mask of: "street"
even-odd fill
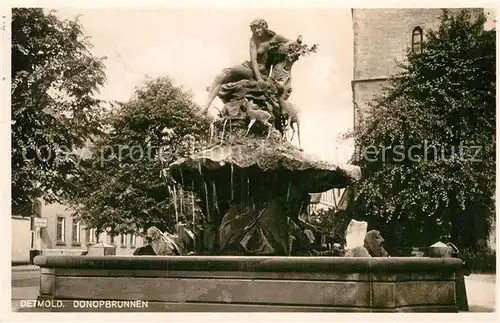
[[[496,274],[473,274],[465,278],[469,308],[470,312],[495,312],[496,302],[495,298],[496,294],[495,284],[496,278]],[[39,269],[35,266],[17,266],[12,268],[12,310],[17,312],[20,308],[20,301],[36,299],[38,295],[39,283]]]
[[[20,308],[20,300],[36,299],[38,295],[39,286],[40,280],[40,273],[38,267],[34,266],[16,266],[12,268],[12,293],[11,297],[12,301],[12,310],[17,312]]]

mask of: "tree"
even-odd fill
[[[12,84],[11,88],[12,106],[12,162],[12,214],[30,215],[31,203],[37,198],[42,197],[49,202],[58,201],[65,196],[71,194],[75,187],[72,183],[78,160],[76,151],[101,130],[100,124],[101,102],[95,96],[99,87],[105,82],[103,59],[93,56],[90,51],[92,47],[88,38],[84,36],[83,28],[78,21],[59,20],[54,13],[35,8],[13,8],[12,13]]]
[[[141,87],[136,89],[134,97],[128,102],[119,104],[111,110],[105,121],[107,132],[91,149],[92,153],[89,159],[82,161],[80,171],[79,193],[71,201],[76,214],[87,226],[109,231],[114,234],[132,232],[154,225],[163,230],[172,229],[176,222],[175,216],[182,217],[189,217],[195,212],[200,216],[199,210],[193,208],[198,202],[190,192],[184,192],[164,171],[172,162],[189,153],[199,150],[208,137],[209,119],[198,114],[199,108],[192,102],[192,95],[181,87],[176,87],[168,77],[147,80]]]
[[[393,245],[427,245],[439,239],[450,240],[461,247],[473,245],[488,233],[488,213],[493,212],[495,184],[495,106],[496,94],[495,61],[495,30],[484,30],[485,15],[473,19],[467,10],[463,10],[454,16],[444,9],[441,18],[441,23],[437,31],[429,30],[421,51],[409,51],[405,62],[399,63],[400,72],[392,78],[386,90],[371,103],[369,110],[358,123],[352,135],[358,148],[356,162],[363,169],[363,180],[356,186],[355,208],[358,215],[362,214],[374,226],[383,231]]]

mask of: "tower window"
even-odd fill
[[[417,53],[421,53],[422,52],[423,32],[421,28],[422,27],[416,27],[414,28],[412,34],[412,50]]]

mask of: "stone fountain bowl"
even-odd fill
[[[306,153],[297,147],[285,142],[279,142],[257,138],[238,138],[229,142],[211,147],[188,157],[179,159],[170,166],[169,171],[176,181],[183,182],[190,176],[199,177],[208,172],[232,168],[248,169],[253,168],[265,173],[274,172],[288,173],[295,182],[307,187],[310,193],[324,192],[332,188],[343,188],[360,179],[362,171],[357,166],[345,164],[335,164],[322,160],[311,154]]]
[[[240,137],[221,145],[217,145],[177,161],[170,166],[169,174],[186,189],[194,191],[199,198],[201,208],[207,222],[211,224],[211,231],[215,242],[208,243],[208,250],[218,250],[225,254],[272,255],[296,255],[309,251],[317,240],[307,238],[306,230],[312,230],[315,236],[320,234],[317,228],[300,220],[299,216],[307,210],[311,193],[320,193],[335,188],[345,188],[360,178],[359,167],[337,165],[323,161],[286,142],[258,138]]]
[[[44,304],[53,302],[54,306],[36,308],[32,311],[86,312],[297,312],[458,312],[456,282],[463,264],[459,258],[351,258],[329,257],[256,257],[234,256],[100,256],[36,256],[33,263],[41,268],[41,275],[38,301]]]

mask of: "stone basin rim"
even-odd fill
[[[459,258],[395,257],[382,258],[356,257],[280,257],[268,256],[264,257],[256,256],[65,256],[58,255],[54,256],[36,256],[33,263],[42,268],[68,268],[139,270],[170,270],[197,271],[204,270],[208,271],[279,272],[321,272],[325,273],[346,272],[390,272],[391,274],[413,272],[430,272],[449,273],[457,271],[464,267],[464,262]]]
[[[264,168],[272,170],[278,169],[302,171],[308,171],[329,172],[329,171],[345,173],[356,178],[357,178],[356,173],[359,169],[358,166],[347,164],[336,164],[324,161],[312,161],[302,162],[296,161],[290,158],[282,158],[270,163],[272,167]],[[246,161],[234,160],[230,158],[221,158],[221,159],[206,157],[204,156],[197,159],[192,157],[186,157],[180,158],[169,165],[169,169],[190,168],[188,167],[194,168],[200,166],[204,168],[221,168],[225,166],[234,166],[242,169],[246,169],[254,167],[262,168],[263,162],[254,160]],[[294,164],[293,169],[287,166],[287,164]]]
[[[170,164],[169,169],[205,167],[203,168],[220,168],[229,165],[233,165],[243,169],[254,167],[273,170],[278,169],[285,169],[299,171],[330,171],[344,173],[345,176],[350,177],[355,180],[360,180],[360,170],[359,166],[343,163],[336,163],[320,159],[319,157],[299,150],[270,145],[263,150],[247,147],[242,144],[237,145],[223,146],[218,145],[185,157],[182,157]],[[245,153],[237,152],[239,147],[245,151]],[[267,159],[272,157],[273,161]]]

